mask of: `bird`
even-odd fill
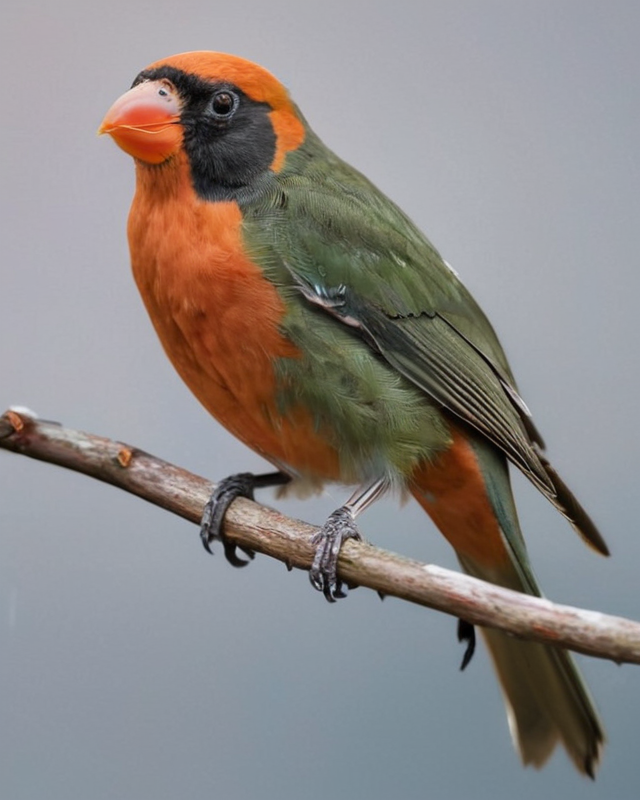
[[[271,485],[304,493],[335,483],[353,488],[348,501],[332,513],[315,538],[311,582],[330,602],[346,595],[336,564],[343,541],[359,536],[356,517],[384,494],[412,495],[451,544],[465,573],[529,595],[540,596],[522,535],[509,478],[509,462],[523,472],[596,552],[609,555],[603,537],[550,462],[492,325],[451,267],[409,217],[357,170],[340,159],[316,135],[286,89],[267,69],[236,55],[195,50],[150,63],[108,111],[100,127],[135,161],[136,187],[127,225],[133,276],[165,352],[190,390],[215,419],[276,469],[263,475],[243,473],[221,480],[205,510],[202,532],[204,546],[219,538],[230,561],[238,567],[247,563],[224,538],[224,513],[237,496],[253,497],[254,489]],[[595,705],[571,655],[565,650],[513,638],[496,630],[481,629],[501,686],[513,741],[524,764],[541,767],[560,743],[579,772],[594,778],[606,736]],[[473,627],[461,619],[458,632],[473,651]]]

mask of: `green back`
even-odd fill
[[[421,436],[421,455],[430,456],[449,441],[438,410],[444,408],[474,427],[501,448],[543,491],[552,489],[533,442],[541,442],[517,393],[507,359],[486,316],[434,247],[401,210],[362,175],[331,153],[309,129],[304,144],[288,156],[284,170],[265,183],[260,194],[244,205],[245,239],[250,254],[279,288],[288,310],[282,327],[308,358],[279,365],[282,406],[301,401],[315,411],[319,426],[347,417],[340,433],[350,445],[371,435],[370,426],[357,421],[366,405],[381,397],[378,407],[387,408],[389,447],[394,448],[392,438],[413,439],[406,458],[398,457],[401,469],[415,463],[417,438]]]

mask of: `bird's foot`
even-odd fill
[[[204,508],[201,522],[200,535],[203,545],[208,552],[212,553],[211,542],[216,539],[222,542],[226,559],[231,564],[236,567],[245,567],[254,556],[254,552],[248,549],[237,546],[228,540],[224,532],[224,518],[229,507],[237,497],[242,497],[253,500],[255,488],[283,485],[289,482],[291,477],[281,472],[276,472],[263,475],[256,475],[252,473],[241,473],[230,476],[218,482]],[[237,554],[238,547],[246,555],[247,559],[240,558]]]
[[[465,670],[474,655],[476,644],[476,640],[475,629],[473,625],[465,620],[459,618],[458,623],[458,642],[466,642],[466,647],[460,668],[461,671]]]
[[[344,541],[350,538],[360,540],[361,536],[356,526],[352,510],[344,506],[332,513],[319,532],[313,537],[312,542],[316,547],[313,563],[309,573],[310,580],[315,589],[322,591],[327,601],[334,602],[338,599],[346,596],[343,586],[343,582],[337,577],[337,566],[340,550]]]

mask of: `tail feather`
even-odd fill
[[[491,444],[473,434],[457,432],[451,449],[434,463],[423,467],[414,477],[414,495],[453,546],[464,570],[473,576],[518,591],[540,597],[540,592],[531,570],[510,487],[506,459]],[[505,701],[509,726],[516,746],[524,763],[540,767],[546,762],[558,743],[563,745],[579,772],[594,777],[604,741],[604,731],[592,700],[573,659],[567,651],[514,638],[495,630],[482,629],[483,634],[498,676]],[[561,485],[587,520],[586,515],[562,482],[558,480]]]
[[[540,767],[547,761],[558,743],[562,743],[577,769],[593,778],[600,756],[604,739],[604,732],[591,698],[574,661],[567,651],[535,643],[518,640],[495,630],[481,629],[499,679],[507,710],[507,716],[512,737],[524,764]],[[471,575],[485,580],[490,578],[480,569],[460,556],[462,567]],[[503,580],[502,584],[522,592],[525,588],[515,580]]]

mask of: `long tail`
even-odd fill
[[[453,447],[432,464],[424,467],[414,476],[413,494],[452,545],[464,570],[474,576],[519,591],[538,596],[540,592],[530,567],[511,491],[506,460],[496,449],[475,435],[456,431]],[[604,739],[603,728],[588,691],[572,658],[567,651],[511,638],[495,630],[482,629],[483,634],[496,669],[506,704],[509,725],[514,742],[524,763],[541,767],[550,756],[558,742],[562,744],[579,771],[593,777],[598,763]]]

